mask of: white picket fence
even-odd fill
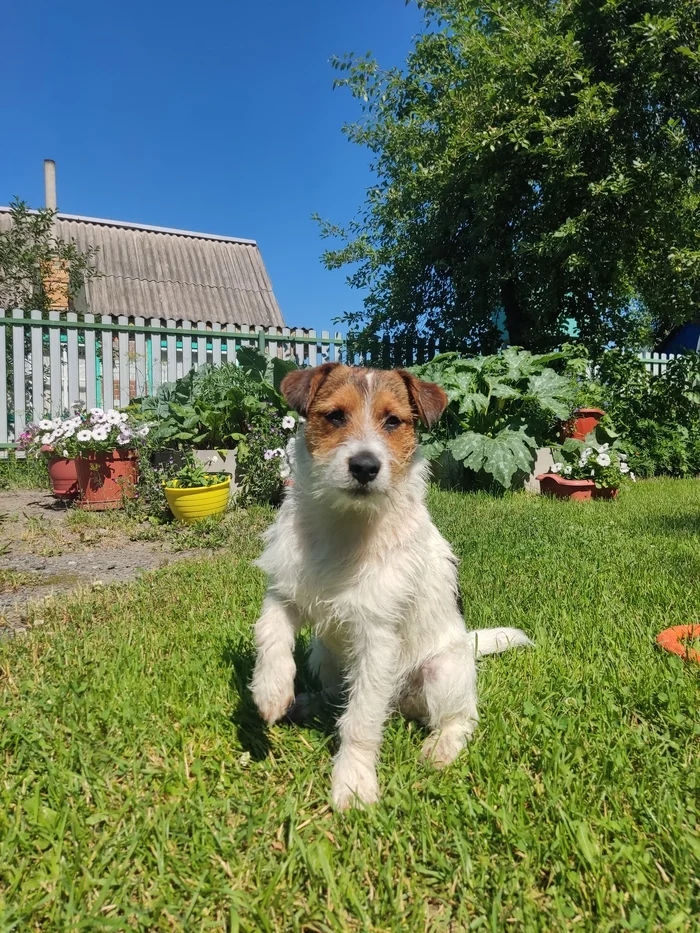
[[[154,393],[160,385],[169,382],[206,363],[236,362],[239,347],[255,347],[273,356],[295,359],[299,365],[340,360],[344,340],[341,335],[312,329],[212,324],[201,322],[86,315],[68,314],[0,310],[0,451],[12,448],[27,424],[44,416],[59,417],[80,404],[90,407],[126,407],[132,398]],[[7,361],[11,359],[11,379],[8,379]]]
[[[434,338],[390,341],[388,337],[377,339],[367,351],[359,352],[340,334],[310,330],[241,325],[222,325],[186,321],[86,315],[16,310],[7,312],[0,309],[0,454],[12,448],[27,424],[46,415],[54,418],[69,413],[74,406],[126,407],[132,398],[154,393],[161,384],[171,382],[205,363],[236,362],[239,347],[255,347],[274,356],[295,359],[299,365],[341,360],[387,368],[430,360],[436,353],[449,349]],[[673,355],[646,352],[639,356],[653,375],[662,374]],[[6,361],[11,360],[11,379]]]
[[[643,361],[646,367],[652,375],[658,376],[664,373],[668,363],[675,358],[676,354],[670,354],[651,352],[643,352],[638,354],[639,358]]]

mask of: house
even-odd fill
[[[700,352],[700,319],[687,322],[671,331],[655,349],[658,352],[668,354],[678,354],[689,350]]]
[[[222,236],[135,223],[58,213],[55,222],[55,235],[66,241],[73,241],[81,251],[97,246],[95,262],[100,274],[88,281],[73,310],[101,315],[140,317],[150,319],[280,327],[285,324],[258,246],[254,240]],[[46,206],[55,208],[56,202],[54,162],[45,162]],[[9,208],[0,206],[0,231],[9,229],[11,221]],[[52,302],[54,309],[61,305]],[[57,281],[62,271],[57,270]]]

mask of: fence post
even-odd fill
[[[103,409],[110,409],[114,407],[114,369],[113,346],[113,333],[110,329],[103,332],[102,347],[103,387]],[[102,314],[101,319],[102,324],[112,324],[113,320],[111,316]]]
[[[192,340],[190,332],[191,330],[191,322],[183,320],[181,326],[183,332],[181,337],[182,343],[183,376],[190,372],[192,368]]]
[[[207,323],[201,321],[197,323],[197,328],[199,336],[197,338],[197,367],[200,368],[207,363],[206,324]]]
[[[84,339],[85,363],[86,393],[86,407],[89,409],[97,406],[97,374],[96,351],[96,335],[94,330],[86,327]],[[84,317],[86,323],[93,323],[95,319],[93,314],[86,313]]]
[[[155,395],[162,382],[162,378],[161,347],[162,335],[159,333],[155,334],[149,334],[150,345],[151,349],[151,392]],[[150,326],[156,328],[162,327],[162,320],[152,318],[150,321]]]
[[[221,341],[220,336],[216,336],[221,333],[221,324],[215,321],[212,325],[213,334],[212,339],[212,362],[214,366],[221,366]]]
[[[2,361],[3,369],[0,378],[0,444],[8,443],[8,413],[9,407],[7,393],[7,373],[4,367],[7,351],[6,333],[7,329],[6,323],[6,319],[4,310],[0,309],[0,361]]]
[[[169,334],[166,337],[167,351],[166,365],[167,369],[167,379],[168,383],[176,382],[177,377],[177,355],[176,336]],[[174,319],[166,319],[166,327],[174,329],[177,325]]]
[[[32,392],[32,420],[36,422],[43,417],[45,405],[44,398],[44,387],[43,382],[44,378],[42,332],[41,326],[31,326],[31,370]],[[29,313],[32,319],[41,322],[42,314],[40,310],[33,310]]]
[[[130,365],[129,356],[129,335],[126,329],[128,326],[128,317],[121,315],[118,318],[118,324],[124,326],[124,331],[118,331],[119,365],[119,407],[124,408],[128,406],[129,402]]]
[[[265,354],[266,345],[265,332],[262,326],[258,333],[258,349],[260,353]]]
[[[12,313],[13,319],[21,320],[23,324],[17,324],[12,327],[13,339],[13,372],[14,394],[14,436],[16,440],[24,430],[26,423],[25,369],[24,346],[24,314],[22,310],[15,309]]]
[[[136,331],[135,336],[135,392],[137,397],[143,396],[146,392],[146,346],[145,333]],[[135,326],[140,327],[145,326],[145,319],[141,317],[135,317],[134,322]]]

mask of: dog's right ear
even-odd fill
[[[296,370],[287,374],[282,381],[280,387],[281,392],[291,408],[303,416],[306,416],[316,394],[331,372],[341,364],[337,363],[326,363],[316,367]]]

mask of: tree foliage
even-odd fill
[[[86,279],[99,274],[94,262],[98,248],[81,251],[74,242],[65,241],[54,233],[55,211],[48,209],[31,211],[25,202],[15,199],[11,205],[11,226],[7,231],[0,231],[0,307],[48,310],[51,306],[50,292],[46,289],[47,276],[56,265],[67,270],[67,297],[69,301],[75,298]]]
[[[327,268],[351,265],[350,283],[368,292],[361,312],[347,314],[345,320],[366,333],[439,335],[470,351],[491,352],[499,343],[498,317],[506,324],[511,343],[542,352],[560,343],[565,322],[574,320],[581,340],[594,351],[612,341],[631,345],[649,335],[649,326],[660,334],[697,312],[700,295],[700,17],[697,0],[503,0],[501,4],[459,0],[418,0],[426,20],[403,69],[383,70],[371,56],[335,60],[340,79],[361,105],[362,119],[344,128],[350,140],[371,150],[376,181],[356,219],[345,229],[323,221],[322,235],[340,238],[341,245],[323,253]]]

